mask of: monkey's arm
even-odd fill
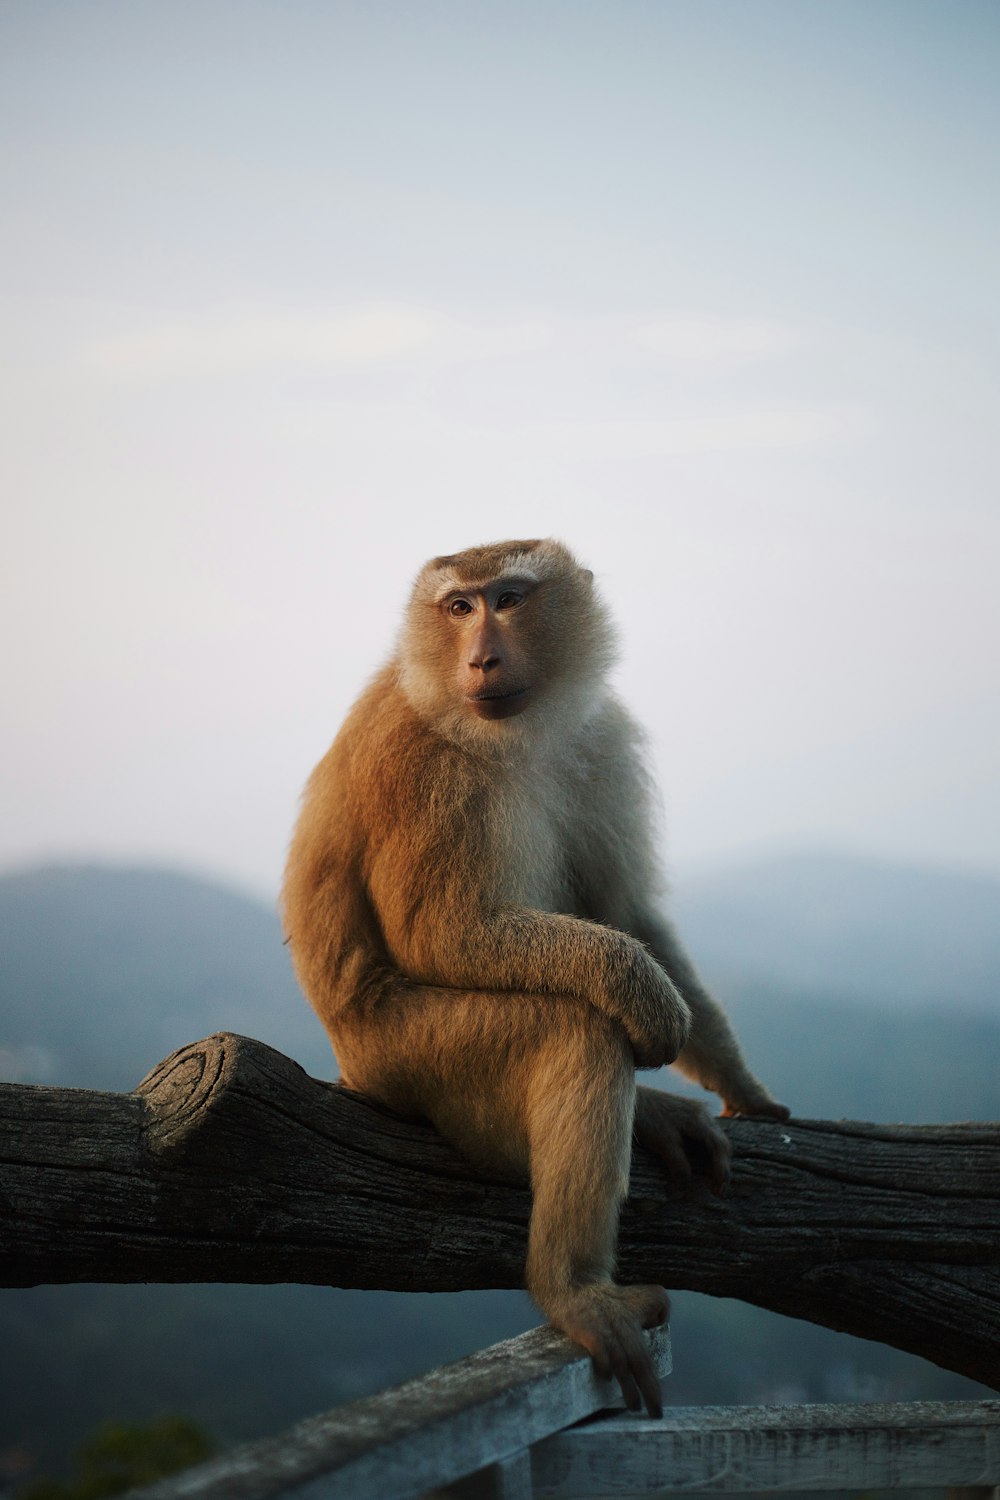
[[[687,1042],[675,1061],[680,1072],[722,1097],[725,1115],[763,1115],[782,1120],[789,1118],[790,1111],[777,1101],[749,1069],[723,1008],[706,988],[669,922],[653,913],[645,913],[629,928],[647,947],[681,992],[691,1012],[692,1026]]]
[[[628,933],[572,916],[475,899],[474,882],[439,878],[417,891],[406,867],[389,857],[374,861],[368,888],[388,951],[394,963],[415,982],[464,990],[541,993],[570,996],[594,1005],[623,1025],[640,1067],[655,1067],[676,1058],[690,1029],[688,1009],[665,969]]]

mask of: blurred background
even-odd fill
[[[0,462],[4,736],[0,823],[0,1062],[11,1080],[127,1089],[173,1047],[223,1027],[259,1036],[329,1077],[330,1049],[290,977],[273,906],[300,788],[363,682],[391,649],[410,579],[426,556],[505,536],[560,535],[595,572],[621,626],[620,691],[646,725],[665,804],[665,849],[681,930],[729,1006],[761,1076],[802,1115],[923,1121],[1000,1115],[1000,832],[998,642],[997,276],[1000,13],[992,0],[558,0],[229,3],[9,0],[0,9]],[[409,1297],[307,1288],[69,1287],[0,1294],[0,1488],[57,1472],[95,1425],[181,1413],[225,1444],[389,1383],[536,1321],[515,1294]],[[978,1389],[902,1355],[736,1305],[678,1296],[672,1399],[718,1401],[962,1395]]]

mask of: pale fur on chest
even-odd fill
[[[505,767],[491,788],[487,820],[490,848],[485,857],[495,862],[494,868],[505,872],[505,884],[499,894],[502,901],[536,910],[571,913],[574,906],[573,872],[575,861],[574,843],[579,839],[581,788],[577,768],[565,760],[522,767]]]

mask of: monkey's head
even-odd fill
[[[544,717],[551,728],[587,715],[615,653],[609,617],[594,590],[592,572],[581,567],[561,543],[548,539],[497,543],[433,559],[420,572],[414,586],[399,648],[400,683],[414,709],[452,737],[487,742],[508,739]]]

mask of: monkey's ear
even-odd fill
[[[593,571],[585,568],[580,568],[579,571],[582,578],[588,584],[592,584],[594,579],[594,575]]]

